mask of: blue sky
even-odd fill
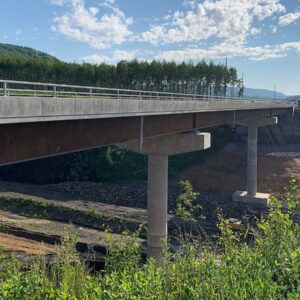
[[[202,59],[224,62],[227,56],[229,65],[237,68],[240,77],[243,73],[246,87],[264,88],[273,89],[275,84],[277,90],[290,94],[300,94],[300,0],[294,0],[25,0],[0,0],[0,42],[32,47],[54,55],[64,61],[72,62],[115,63],[119,60],[136,58],[145,60],[160,59],[183,61],[198,61]]]

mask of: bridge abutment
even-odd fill
[[[157,261],[161,261],[163,257],[163,251],[167,238],[168,204],[168,156],[183,153],[204,150],[211,147],[211,137],[209,133],[190,132],[192,133],[185,133],[154,137],[144,139],[142,144],[139,140],[134,140],[118,144],[118,146],[143,154],[148,155],[148,224],[147,247],[147,257],[154,257]]]
[[[275,125],[279,122],[277,117],[270,118],[257,119],[240,122],[237,124],[248,128],[247,151],[247,191],[236,191],[233,195],[233,201],[254,204],[264,205],[268,205],[270,195],[265,193],[258,193],[257,190],[257,143],[258,129],[259,127]]]

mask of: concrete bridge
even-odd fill
[[[267,205],[269,195],[257,193],[257,129],[262,126],[276,125],[278,121],[277,116],[294,112],[294,104],[261,99],[238,98],[189,94],[185,94],[78,86],[0,80],[1,87],[0,92],[0,149],[0,165],[4,165],[100,147],[115,144],[134,151],[148,155],[148,255],[160,259],[163,245],[162,241],[167,234],[168,155],[203,150],[211,147],[210,133],[199,133],[197,129],[226,124],[240,125],[248,128],[248,147],[247,192],[238,191],[233,196],[233,200]]]

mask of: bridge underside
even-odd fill
[[[91,149],[139,138],[141,134],[141,116],[135,116],[133,117],[126,117],[99,119],[82,119],[78,120],[42,122],[10,124],[6,124],[0,125],[0,165],[3,165],[57,155]],[[226,124],[238,123],[239,121],[266,117],[277,116],[289,112],[292,108],[272,108],[270,109],[260,109],[233,111],[205,112],[149,116],[145,116],[143,122],[143,137],[149,137],[187,131],[193,129],[197,129]]]

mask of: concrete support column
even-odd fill
[[[258,133],[257,127],[248,127],[248,142],[247,149],[248,147],[247,154],[247,192],[249,196],[255,196],[257,192],[257,131]]]
[[[150,137],[143,138],[143,142],[141,144],[141,140],[132,140],[118,144],[118,146],[124,148],[140,153],[148,155],[148,225],[147,248],[147,257],[154,257],[158,262],[162,262],[164,243],[166,242],[167,234],[167,230],[168,212],[167,208],[168,198],[168,156],[183,153],[202,150],[210,148],[211,144],[211,140],[210,133],[188,132],[190,133],[174,134],[164,136]]]
[[[148,225],[147,248],[147,252],[148,257],[155,257],[159,262],[162,258],[162,252],[167,236],[167,212],[168,190],[168,156],[149,155],[148,158]]]
[[[248,128],[248,133],[247,156],[247,191],[236,191],[233,195],[233,201],[253,204],[264,205],[268,205],[269,197],[271,195],[264,193],[257,193],[257,142],[258,128],[265,126],[275,125],[279,122],[277,117],[273,117],[269,118],[265,118],[249,120],[241,121],[237,124]]]

